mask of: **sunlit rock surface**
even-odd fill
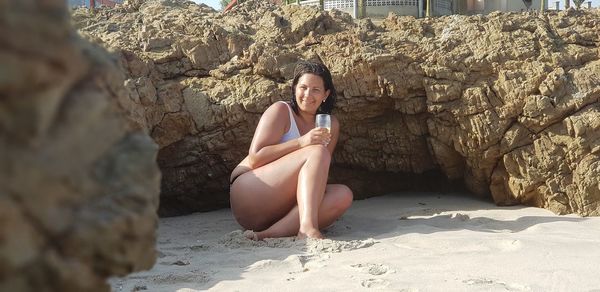
[[[453,181],[462,182],[473,193],[494,199],[498,205],[523,204],[547,208],[561,214],[599,215],[600,188],[599,132],[600,63],[599,58],[600,10],[572,10],[540,14],[493,13],[489,15],[460,16],[420,19],[392,15],[376,25],[369,19],[354,21],[349,15],[293,5],[275,6],[259,1],[247,1],[226,15],[188,1],[164,0],[130,2],[115,9],[101,10],[93,15],[82,9],[73,13],[74,21],[83,35],[114,50],[126,68],[127,110],[160,146],[158,160],[163,176],[161,192],[161,215],[172,215],[227,206],[229,172],[245,156],[260,115],[273,101],[289,99],[293,66],[298,59],[321,60],[331,69],[339,95],[335,112],[342,124],[341,137],[334,158],[331,180],[350,184],[358,197],[372,196],[386,191],[446,185],[435,173],[441,173]]]

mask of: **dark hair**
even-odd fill
[[[299,108],[296,99],[295,92],[295,88],[298,83],[300,78],[305,74],[313,74],[319,76],[323,79],[325,90],[329,90],[330,94],[326,99],[319,107],[316,114],[323,113],[330,114],[334,107],[336,101],[337,95],[329,69],[324,64],[315,62],[305,61],[301,61],[297,63],[294,72],[294,77],[291,88],[292,93],[291,98],[291,106],[295,113],[299,114]]]

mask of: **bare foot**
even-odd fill
[[[321,232],[317,229],[312,229],[305,231],[301,230],[298,232],[297,237],[299,239],[313,238],[314,239],[323,239],[324,237]]]
[[[256,241],[260,240],[257,233],[252,230],[247,230],[243,232],[244,237],[250,240]]]

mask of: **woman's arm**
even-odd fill
[[[313,129],[303,136],[280,144],[279,142],[286,131],[286,127],[289,123],[289,112],[286,105],[278,102],[269,107],[262,116],[257,126],[249,151],[248,160],[248,164],[251,169],[254,169],[273,161],[287,154],[306,146],[313,144],[322,144],[325,137],[326,130],[322,129]]]
[[[340,125],[338,120],[335,116],[331,115],[331,133],[330,141],[327,147],[332,156],[336,146],[339,139],[339,135]]]
[[[300,148],[299,141],[295,139],[279,144],[281,137],[285,134],[286,126],[289,122],[289,113],[286,105],[277,101],[272,105],[263,113],[255,131],[249,150],[248,163],[250,168],[254,169],[277,159],[287,154]]]

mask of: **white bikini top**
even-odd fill
[[[301,136],[297,127],[293,114],[291,107],[288,103],[284,101],[279,101],[284,103],[288,107],[290,122],[290,127],[288,131],[283,135],[279,143],[283,143],[288,141],[291,140],[299,138]]]

